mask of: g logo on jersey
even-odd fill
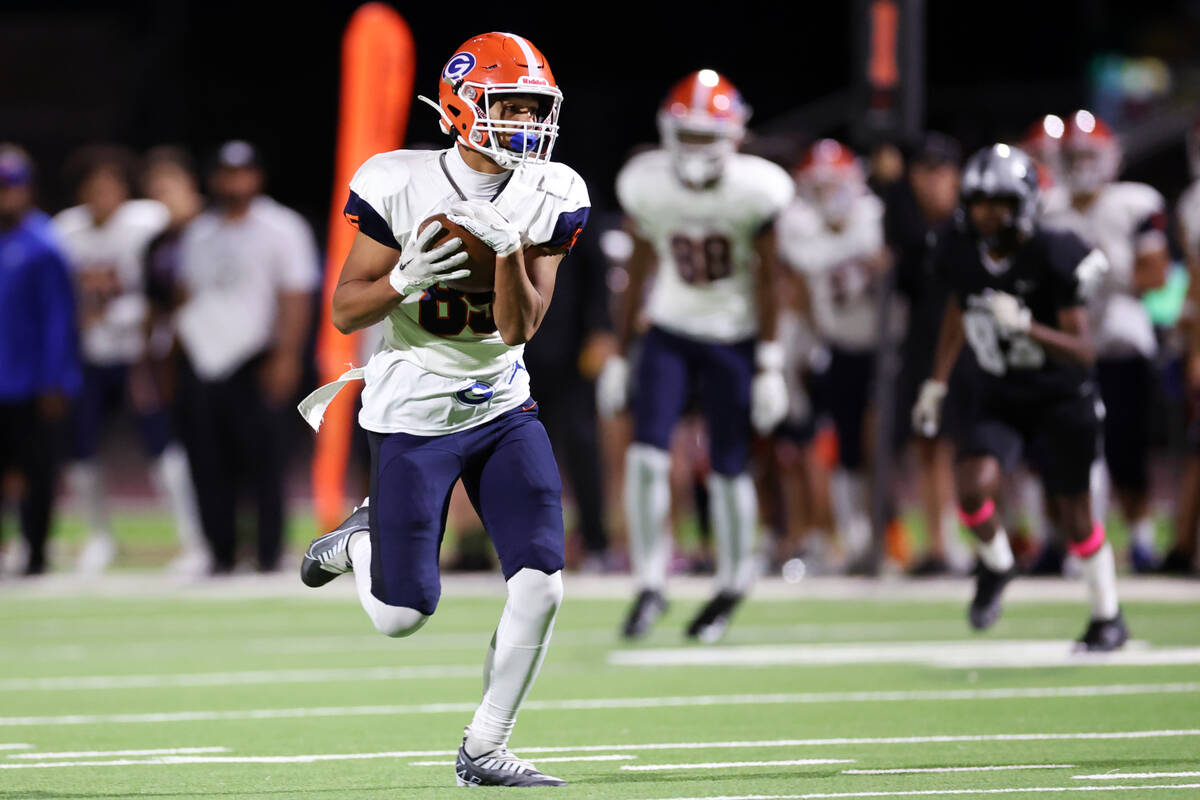
[[[443,77],[453,83],[459,81],[475,67],[476,63],[476,59],[474,55],[468,52],[461,52],[454,55],[447,63],[443,71]]]
[[[474,406],[480,405],[489,401],[493,396],[495,391],[493,387],[485,383],[480,382],[476,382],[471,385],[455,393],[455,398],[465,405]]]

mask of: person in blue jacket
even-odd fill
[[[70,401],[79,389],[81,381],[74,298],[64,254],[54,238],[47,215],[33,207],[33,164],[27,153],[16,145],[0,143],[0,480],[12,469],[21,476],[20,523],[28,553],[19,569],[28,575],[37,575],[46,569],[45,546],[48,535]]]

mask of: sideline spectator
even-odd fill
[[[209,180],[214,206],[188,226],[182,237],[180,283],[188,296],[177,312],[177,329],[186,367],[183,391],[188,394],[188,439],[205,533],[213,550],[214,573],[227,573],[235,566],[237,490],[247,488],[253,492],[257,514],[257,565],[260,571],[275,571],[280,561],[284,520],[283,483],[285,460],[285,433],[302,370],[302,354],[310,320],[310,297],[318,283],[318,258],[311,228],[299,214],[263,194],[265,175],[258,151],[247,142],[236,140],[221,146]]]
[[[136,158],[124,148],[94,144],[79,150],[67,163],[67,174],[81,203],[54,216],[54,227],[65,245],[76,282],[83,363],[83,389],[74,414],[74,465],[69,474],[72,491],[81,504],[90,535],[77,560],[77,570],[89,575],[105,570],[116,554],[99,454],[103,429],[116,410],[127,401],[132,405],[145,451],[151,460],[150,475],[155,487],[172,512],[181,540],[187,541],[198,525],[186,454],[172,439],[167,411],[145,364],[147,303],[144,291],[142,257],[148,242],[167,225],[168,211],[153,200],[132,199]]]
[[[27,575],[38,575],[46,569],[45,546],[51,522],[55,490],[64,442],[69,398],[79,391],[81,380],[76,336],[74,299],[65,255],[53,238],[48,216],[33,207],[33,164],[26,152],[13,144],[0,144],[0,480],[7,469],[14,468],[23,476],[20,518],[27,553],[20,570]]]

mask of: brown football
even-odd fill
[[[445,214],[438,213],[424,220],[419,227],[418,232],[422,231],[430,222],[439,221],[443,229],[435,240],[435,246],[453,237],[458,237],[462,242],[469,259],[457,269],[465,268],[471,270],[471,274],[465,278],[444,283],[447,287],[458,291],[470,293],[493,291],[494,287],[496,259],[495,252],[476,236],[448,219]]]

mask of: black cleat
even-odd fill
[[[329,582],[339,575],[353,570],[348,547],[354,533],[369,531],[369,507],[365,505],[356,509],[344,522],[331,532],[318,537],[311,542],[302,560],[300,575],[304,584],[310,587],[319,587]]]
[[[993,625],[999,617],[1002,609],[1001,598],[1005,586],[1011,581],[1015,574],[1015,568],[1003,573],[995,572],[979,561],[976,566],[976,592],[968,610],[968,618],[971,626],[976,630],[985,630]]]
[[[1082,637],[1075,643],[1075,652],[1107,652],[1119,649],[1127,642],[1129,633],[1122,615],[1119,611],[1116,617],[1108,620],[1100,620],[1092,619]]]
[[[638,595],[633,606],[630,610],[622,628],[622,635],[629,639],[639,638],[645,635],[667,609],[668,605],[665,599],[661,593],[652,589],[643,589]]]
[[[1182,576],[1190,575],[1196,573],[1193,565],[1194,557],[1174,547],[1166,553],[1158,568],[1158,572],[1162,574]]]
[[[729,623],[732,613],[743,597],[740,593],[721,591],[710,600],[693,619],[686,630],[686,635],[690,638],[694,638],[706,643],[712,643],[718,641],[723,635]]]
[[[517,787],[540,786],[566,786],[566,782],[558,778],[543,774],[531,763],[515,756],[505,746],[474,758],[470,757],[465,750],[466,739],[459,749],[455,765],[456,782],[458,786],[506,786]]]

